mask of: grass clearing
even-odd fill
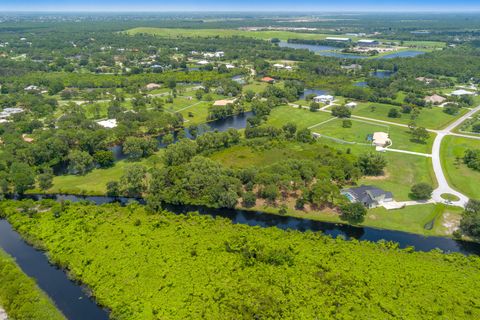
[[[469,197],[475,199],[480,199],[480,190],[479,186],[480,180],[480,172],[469,168],[464,164],[462,159],[466,150],[469,149],[480,149],[480,140],[451,136],[446,136],[443,141],[440,153],[442,165],[447,179],[450,185],[455,189],[465,194]]]
[[[401,118],[391,118],[387,116],[390,109],[394,108],[400,111],[401,107],[387,104],[377,103],[360,103],[352,110],[352,114],[355,115],[365,117],[402,124],[408,124],[412,121],[410,115],[401,113]],[[433,107],[431,108],[420,108],[420,114],[416,120],[417,125],[429,129],[440,129],[445,127],[463,115],[469,110],[463,108],[458,114],[453,116],[447,114],[439,107]]]

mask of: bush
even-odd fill
[[[342,123],[342,127],[345,128],[351,128],[352,126],[352,121],[350,120],[343,120]]]
[[[367,209],[360,203],[348,203],[350,204],[342,205],[341,208],[341,218],[351,223],[359,223],[363,222],[364,218],[367,213]]]
[[[334,106],[332,109],[332,115],[336,117],[343,118],[350,118],[351,116],[351,109],[345,106]]]
[[[253,192],[249,191],[249,192],[244,193],[243,198],[243,206],[247,208],[250,208],[255,206],[257,197],[256,196]]]
[[[412,198],[419,200],[425,200],[430,199],[433,191],[433,187],[430,185],[426,183],[419,183],[412,186],[411,190],[411,194]]]
[[[388,117],[393,118],[400,118],[401,116],[400,112],[396,109],[398,108],[391,108],[388,113]]]

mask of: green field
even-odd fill
[[[192,29],[140,27],[127,30],[126,32],[131,35],[140,34],[149,34],[157,36],[169,38],[184,37],[216,37],[214,36],[227,37],[240,36],[249,37],[257,39],[269,40],[273,38],[277,38],[285,41],[289,39],[319,40],[323,40],[327,37],[337,37],[343,35],[333,34],[307,33],[299,32],[266,30],[264,31],[250,31],[234,29]],[[445,47],[445,43],[436,41],[404,41],[403,46],[421,49],[432,49]],[[360,37],[348,36],[354,41],[358,40]],[[384,40],[380,40],[386,42],[397,41],[395,40]]]
[[[12,258],[0,248],[0,307],[7,311],[9,319],[28,320],[64,320],[65,318],[48,297],[36,284],[34,280],[28,277],[16,264],[14,259]]]
[[[268,118],[267,124],[277,127],[281,128],[284,124],[289,123],[295,123],[299,129],[307,128],[333,118],[330,114],[323,112],[312,112],[306,109],[301,109],[290,106],[281,106],[274,108]]]
[[[113,319],[334,319],[437,319],[440,314],[446,319],[479,319],[480,294],[477,288],[480,281],[479,260],[459,255],[449,255],[435,251],[427,253],[396,249],[394,244],[348,241],[326,237],[320,233],[285,231],[275,228],[262,228],[230,223],[230,220],[194,214],[176,215],[167,212],[153,213],[140,206],[121,207],[117,205],[94,206],[72,204],[64,208],[60,216],[56,217],[45,204],[39,208],[35,202],[29,205],[37,212],[32,216],[21,213],[14,202],[2,202],[2,210],[14,227],[19,229],[22,235],[33,240],[45,249],[52,261],[69,270],[72,277],[88,285],[97,301],[111,310]]]
[[[480,172],[469,168],[464,164],[462,159],[464,155],[465,150],[470,149],[480,149],[480,140],[459,137],[451,136],[446,136],[443,141],[441,149],[441,159],[445,174],[451,186],[471,198],[480,199]]]
[[[368,144],[367,136],[375,132],[380,131],[389,133],[392,143],[391,148],[423,153],[431,153],[431,150],[434,138],[432,133],[428,140],[424,144],[411,141],[411,136],[408,128],[400,127],[393,125],[388,125],[371,121],[366,121],[354,119],[352,117],[352,128],[343,128],[342,125],[343,119],[336,119],[317,126],[312,129],[313,132],[321,134],[331,138],[338,139],[348,142],[360,144]]]
[[[403,124],[408,124],[412,121],[409,114],[405,114],[401,113],[401,118],[391,118],[387,116],[390,109],[395,108],[400,111],[401,107],[386,104],[376,103],[359,103],[352,111],[353,115],[365,117]],[[431,108],[422,108],[418,117],[415,121],[418,126],[427,128],[428,129],[439,129],[443,128],[467,112],[467,109],[462,109],[456,116],[449,115],[442,111],[442,108],[438,107],[433,107]]]
[[[358,184],[373,185],[392,192],[395,200],[402,201],[411,200],[409,196],[410,190],[413,185],[420,182],[425,182],[435,187],[437,186],[437,184],[433,170],[432,162],[430,158],[420,156],[391,152],[387,152],[383,154],[388,163],[385,171],[385,175],[381,177],[365,177],[360,180]]]

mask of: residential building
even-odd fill
[[[392,142],[390,138],[389,139],[389,134],[384,132],[374,132],[373,136],[372,137],[372,144],[378,147],[385,147],[389,145],[391,145]]]
[[[345,189],[340,192],[347,197],[351,203],[359,203],[363,204],[366,208],[374,208],[380,206],[384,203],[393,202],[393,195],[392,193],[373,186],[367,186],[363,185],[359,187]]]
[[[428,103],[435,104],[440,104],[446,101],[447,100],[446,98],[436,94],[435,94],[431,96],[427,96],[423,99]]]
[[[264,77],[260,80],[263,82],[271,83],[271,84],[275,83],[275,79],[274,79],[270,77]]]
[[[313,101],[317,103],[329,103],[334,101],[334,97],[330,95],[320,95],[313,98]]]

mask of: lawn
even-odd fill
[[[365,117],[402,124],[408,124],[412,121],[410,115],[401,113],[401,118],[391,118],[387,116],[390,109],[395,108],[400,111],[401,107],[386,104],[376,103],[359,103],[357,107],[353,109],[352,115]],[[462,109],[458,114],[453,116],[447,114],[439,107],[433,107],[431,108],[421,108],[420,114],[416,120],[417,125],[429,129],[439,129],[443,128],[467,112],[467,109]]]
[[[357,144],[368,144],[367,135],[372,134],[377,131],[381,131],[389,133],[392,143],[392,148],[430,154],[434,138],[432,133],[426,143],[419,143],[411,141],[411,136],[408,128],[400,127],[393,125],[388,125],[371,121],[367,121],[352,119],[352,128],[344,128],[342,125],[343,119],[336,119],[317,126],[312,129],[312,131],[332,138],[338,139]]]
[[[125,170],[128,166],[137,165],[143,165],[149,168],[160,166],[161,164],[160,158],[163,151],[161,150],[154,155],[146,159],[136,162],[125,160],[117,161],[113,167],[105,169],[95,169],[84,175],[67,175],[55,176],[53,180],[53,187],[44,193],[57,193],[91,195],[104,195],[106,192],[106,184],[111,181],[119,181]],[[36,193],[41,192],[38,188],[30,191],[30,193]]]
[[[480,149],[480,140],[450,136],[446,136],[443,141],[441,149],[441,159],[446,177],[452,187],[471,198],[480,199],[480,172],[469,168],[464,164],[462,159],[466,149]]]
[[[285,124],[290,122],[296,124],[298,129],[307,128],[333,118],[330,114],[323,112],[312,112],[306,109],[301,109],[290,106],[279,106],[272,110],[272,111],[268,118],[267,124],[277,127],[281,127]]]
[[[402,201],[411,200],[409,196],[410,190],[413,185],[420,182],[425,182],[435,187],[438,186],[433,172],[433,168],[431,159],[426,157],[392,152],[387,152],[383,154],[387,161],[387,166],[385,170],[385,175],[380,177],[364,177],[357,183],[368,185],[374,185],[378,187],[392,192],[395,200]]]

